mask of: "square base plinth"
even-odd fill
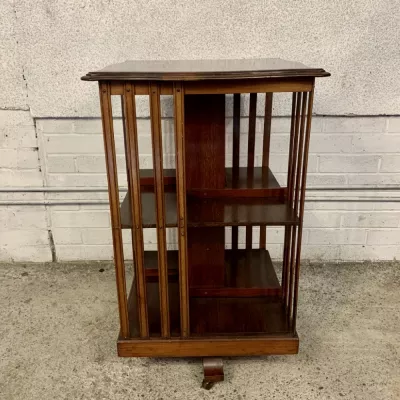
[[[204,338],[174,339],[119,339],[117,344],[118,354],[121,357],[197,357],[220,356],[252,356],[297,354],[299,347],[299,339],[297,335],[289,337],[259,337],[233,338]]]

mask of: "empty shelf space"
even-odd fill
[[[144,228],[152,228],[156,227],[156,201],[154,193],[147,192],[141,193],[142,207],[142,223]],[[177,227],[176,193],[166,193],[165,194],[165,219],[167,227]],[[121,205],[120,211],[121,217],[121,224],[123,229],[132,228],[132,222],[130,204],[129,193],[128,191]]]
[[[275,271],[268,251],[261,249],[241,250],[225,250],[225,283],[224,287],[208,287],[194,286],[190,287],[190,296],[197,297],[248,297],[279,296],[282,294],[281,287]],[[145,273],[147,282],[158,282],[157,251],[145,251]],[[167,261],[169,280],[172,282],[178,282],[178,251],[167,251]]]
[[[288,334],[290,330],[286,315],[286,311],[280,297],[280,286],[267,250],[256,250],[226,250],[226,284],[230,285],[225,288],[207,289],[190,288],[189,295],[189,310],[191,330],[191,336],[199,336],[211,334],[225,335],[246,334]],[[145,252],[149,327],[151,336],[160,336],[160,310],[157,268],[157,252]],[[179,291],[177,267],[178,260],[177,251],[168,251],[169,285],[169,300],[171,333],[178,336],[180,331],[179,300]],[[137,335],[136,304],[136,294],[135,281],[133,281],[129,297],[129,317],[133,335]],[[246,291],[251,294],[252,290],[254,296],[242,295],[237,290]],[[237,294],[231,297],[222,297],[227,293],[223,290]],[[265,296],[259,295],[263,289]],[[204,290],[209,290],[209,293],[200,292]],[[265,289],[270,289],[269,293]],[[270,295],[274,293],[278,296]]]
[[[276,274],[268,251],[261,249],[243,250],[225,250],[225,287],[190,287],[190,296],[197,297],[248,297],[281,296],[282,293],[280,284]]]
[[[252,172],[245,167],[240,167],[235,173],[232,168],[225,168],[225,187],[217,189],[191,189],[187,194],[198,197],[209,197],[213,198],[230,197],[263,197],[261,198],[277,197],[282,199],[286,196],[287,188],[282,188],[271,171],[267,168],[257,167],[252,170]],[[154,173],[152,169],[141,169],[140,176],[142,190],[147,191],[154,191]],[[164,169],[164,183],[166,192],[175,191],[176,171],[173,169]]]
[[[266,225],[278,226],[285,225],[295,225],[299,224],[299,220],[293,209],[289,207],[286,203],[266,201],[262,199],[246,199],[242,198],[216,199],[204,199],[196,197],[187,196],[187,227],[239,226]],[[156,227],[156,214],[155,197],[153,193],[142,193],[142,222],[144,228],[152,228]],[[176,193],[165,193],[166,227],[177,227],[177,216]],[[132,228],[131,211],[129,205],[129,192],[121,204],[121,218],[122,228]]]

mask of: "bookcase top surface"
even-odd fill
[[[330,76],[330,74],[321,68],[312,68],[298,62],[284,60],[277,58],[267,58],[263,59],[235,59],[213,60],[128,60],[124,62],[110,65],[98,71],[90,72],[81,79],[91,81],[108,80],[151,80],[166,81],[183,80],[187,81],[198,80],[239,79],[264,78],[321,77]]]

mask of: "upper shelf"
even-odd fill
[[[261,199],[201,199],[187,196],[187,227],[194,227],[240,226],[265,225],[275,226],[290,225],[298,225],[300,221],[295,212],[287,203],[275,202],[267,202]],[[142,223],[144,228],[156,228],[156,202],[154,193],[142,193]],[[177,227],[177,202],[175,193],[165,193],[165,227]],[[132,219],[128,192],[121,205],[121,222],[122,228],[132,228]]]
[[[286,195],[287,189],[280,186],[275,177],[269,168],[256,167],[251,170],[245,167],[240,167],[235,171],[231,168],[225,168],[225,187],[220,189],[193,189],[188,191],[188,195],[204,198],[235,198],[239,197],[252,198],[279,198],[283,200]],[[152,169],[140,169],[140,180],[142,192],[154,192],[154,174]],[[166,192],[176,192],[176,182],[175,169],[164,169],[164,183]]]
[[[267,59],[245,59],[211,60],[130,60],[121,63],[110,65],[98,71],[90,72],[86,75],[82,77],[82,80],[92,81],[109,80],[145,80],[168,81],[182,80],[187,81],[229,79],[272,78],[320,77],[330,76],[331,75],[323,69],[319,68],[311,68],[301,63],[274,58]]]
[[[286,196],[287,188],[280,187],[272,172],[268,169],[257,167],[251,170],[240,168],[234,172],[232,168],[225,168],[225,187],[220,189],[199,189],[187,191],[187,223],[189,227],[211,226],[268,225],[296,225],[300,222],[293,209],[288,205]],[[156,227],[156,202],[154,192],[154,179],[153,170],[140,170],[141,195],[142,203],[142,223],[144,228],[151,228]],[[177,227],[176,183],[175,170],[171,169],[164,169],[165,208],[165,223],[167,227]],[[121,205],[121,222],[123,228],[132,228],[132,220],[128,193]]]

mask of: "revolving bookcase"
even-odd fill
[[[203,357],[205,379],[204,388],[223,378],[222,356],[242,356],[298,353],[299,341],[296,330],[300,260],[307,166],[315,78],[330,75],[322,69],[309,68],[299,63],[275,59],[254,60],[132,61],[116,64],[86,75],[81,79],[99,82],[101,111],[107,170],[120,321],[118,355],[125,357]],[[288,130],[287,150],[278,157],[286,157],[287,175],[280,185],[270,168],[271,122],[274,95],[284,91],[291,99],[291,122]],[[153,168],[140,169],[136,102],[138,96],[147,96],[150,113],[152,158]],[[127,180],[126,198],[120,202],[112,104],[112,95],[121,97]],[[164,139],[161,96],[172,96],[175,151],[175,168],[165,168]],[[284,232],[281,274],[277,274],[268,251],[267,226],[281,226]],[[131,285],[127,284],[122,235],[124,229],[131,230],[132,238],[134,275]],[[145,251],[144,232],[149,227],[156,231],[157,251]],[[177,250],[170,250],[167,244],[167,231],[170,227],[176,230]],[[257,121],[257,102],[264,105],[262,127]],[[246,94],[249,94],[248,119],[241,118],[245,114]],[[239,232],[245,230],[245,243],[239,243]],[[244,167],[241,147],[248,147]],[[226,123],[226,114],[233,115],[232,125]],[[233,95],[233,107],[225,99],[226,95]],[[256,226],[259,237],[253,239]]]

